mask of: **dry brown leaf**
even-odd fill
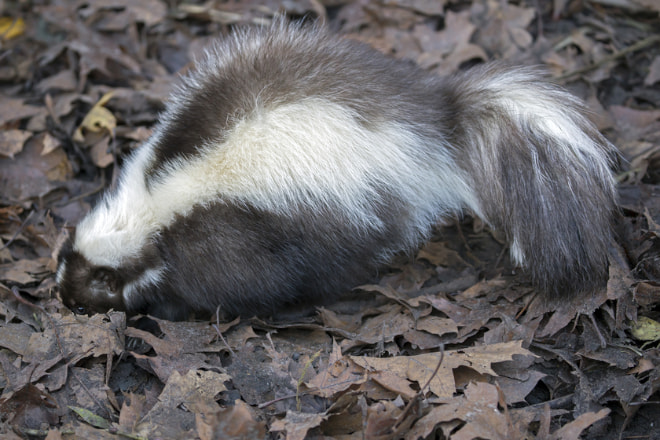
[[[474,22],[477,26],[476,40],[477,44],[491,53],[500,54],[506,58],[513,57],[520,51],[528,48],[533,40],[527,29],[536,15],[536,10],[532,7],[526,8],[494,0],[487,0],[482,3],[475,3],[471,11]]]
[[[635,287],[635,298],[638,303],[643,306],[651,306],[649,305],[660,303],[660,286],[654,285],[650,283],[643,283],[637,283]]]
[[[463,426],[452,433],[451,438],[461,440],[470,440],[478,438],[492,440],[504,440],[525,438],[526,425],[520,426],[511,423],[506,413],[499,410],[498,390],[495,386],[485,383],[477,382],[466,386],[465,395],[444,399],[442,404],[433,407],[430,412],[416,422],[410,431],[406,435],[406,440],[415,440],[419,438],[425,438],[433,432],[438,426],[442,427],[443,423],[450,423],[452,430],[456,425],[456,419],[464,422]]]
[[[24,130],[13,129],[9,130],[0,131],[0,155],[13,159],[16,154],[22,151],[23,147],[25,141],[32,136],[32,133]]]
[[[122,353],[124,349],[123,330],[125,326],[125,313],[110,312],[106,314],[97,314],[90,317],[81,315],[51,316],[57,323],[57,338],[52,328],[47,328],[42,332],[32,334],[24,358],[26,362],[38,363],[51,358],[60,354],[59,346],[60,342],[65,355],[73,354],[82,358],[118,355]]]
[[[390,440],[398,437],[400,432],[407,432],[409,417],[404,420],[400,419],[403,414],[402,408],[403,406],[402,402],[383,400],[373,404],[367,408],[367,416],[366,425],[364,431],[364,438],[376,440]]]
[[[131,20],[143,23],[148,27],[152,26],[162,21],[167,16],[167,9],[166,4],[158,0],[86,0],[85,3],[90,8],[97,10],[111,9],[115,10],[120,9],[124,11]]]
[[[24,100],[22,99],[11,98],[4,95],[0,95],[0,128],[9,122],[15,121],[36,115],[42,113],[43,109],[39,107],[24,104]]]
[[[660,131],[660,110],[639,110],[621,106],[616,105],[608,107],[613,119],[614,119],[617,131],[622,140],[638,140],[652,133],[656,133]]]
[[[422,300],[428,302],[437,310],[442,312],[459,325],[463,324],[470,314],[470,310],[443,297],[439,296],[431,296],[427,297],[423,297]]]
[[[461,257],[459,253],[447,247],[447,243],[443,242],[429,242],[422,247],[417,256],[417,258],[426,260],[436,266],[469,266],[469,264]]]
[[[236,400],[233,406],[207,413],[200,413],[196,414],[197,431],[201,440],[240,440],[263,439],[266,433],[266,428],[264,423],[256,420],[251,407],[241,400]]]
[[[362,313],[352,314],[341,314],[323,307],[319,308],[319,315],[325,327],[331,329],[341,329],[350,332],[354,332],[358,331],[362,321]]]
[[[235,349],[239,349],[244,348],[248,340],[257,338],[259,337],[255,332],[252,326],[245,325],[240,327],[233,329],[225,335],[227,342],[231,348]]]
[[[91,146],[90,151],[90,157],[95,165],[100,168],[106,168],[114,162],[114,156],[110,151],[110,147],[109,147],[111,139],[110,137],[103,137]]]
[[[8,322],[6,323],[0,323],[0,347],[6,348],[12,352],[20,355],[24,355],[27,349],[29,339],[34,332],[34,329],[25,323],[12,323]]]
[[[358,440],[363,438],[362,434],[364,413],[360,403],[364,398],[362,395],[358,395],[354,393],[345,393],[336,398],[330,407],[326,412],[329,416],[321,425],[321,429],[324,435],[333,438],[344,439],[349,440],[354,438]]]
[[[31,260],[21,260],[14,262],[0,265],[0,280],[12,283],[17,283],[23,285],[40,281],[46,276],[51,274],[48,268],[51,258],[44,257]]]
[[[385,0],[381,3],[388,6],[396,6],[413,10],[429,16],[440,16],[444,15],[444,8],[447,0]]]
[[[605,417],[610,413],[610,410],[605,408],[597,412],[598,413],[592,412],[586,413],[579,416],[574,420],[570,422],[551,434],[550,439],[565,440],[577,440],[580,438],[580,434],[587,428]]]
[[[310,393],[324,397],[331,397],[336,394],[344,391],[352,386],[362,384],[367,380],[367,376],[357,367],[344,356],[342,354],[339,346],[333,339],[333,348],[326,367],[321,369],[313,378],[304,384],[310,389]]]
[[[620,8],[626,9],[632,12],[651,11],[660,12],[660,4],[655,0],[591,0],[592,2],[600,4],[607,6],[612,6]]]
[[[41,423],[45,423],[47,426],[57,424],[57,401],[49,394],[35,385],[29,384],[14,392],[4,393],[0,402],[0,412],[5,420],[11,415],[10,421],[15,428],[19,429],[41,429]]]
[[[522,340],[479,347],[472,347],[461,350],[446,351],[443,358],[440,353],[431,353],[413,356],[401,356],[390,358],[380,358],[352,356],[348,358],[368,372],[387,372],[398,376],[398,378],[416,382],[422,386],[430,380],[429,388],[437,397],[451,397],[456,391],[453,370],[461,366],[468,367],[482,374],[497,376],[490,365],[494,363],[513,360],[513,355],[533,356],[533,354],[522,347]],[[441,358],[442,362],[436,375],[431,377]],[[391,384],[391,389],[398,389],[397,384]]]
[[[76,90],[77,80],[75,74],[70,68],[66,70],[63,70],[55,74],[44,79],[37,84],[36,87],[42,94],[50,91],[62,91],[71,92]]]
[[[197,353],[179,353],[175,356],[171,356],[166,354],[160,354],[156,356],[152,356],[135,353],[132,354],[143,368],[154,372],[161,382],[166,382],[173,373],[178,372],[182,374],[195,369],[207,368],[211,367],[207,363],[207,359],[204,355]],[[168,345],[166,343],[161,345]],[[128,331],[125,333],[128,335]]]
[[[148,438],[160,436],[165,438],[182,437],[187,437],[188,430],[185,430],[181,427],[194,425],[194,414],[184,410],[196,411],[197,407],[205,408],[217,406],[215,399],[218,394],[226,390],[224,382],[232,379],[228,375],[214,371],[194,370],[190,369],[186,374],[182,375],[175,370],[167,381],[163,390],[158,397],[158,401],[150,411],[141,419],[136,428],[136,432]]]
[[[309,430],[318,426],[329,417],[325,414],[309,414],[290,411],[287,411],[286,416],[284,419],[275,420],[271,425],[269,431],[272,432],[277,432],[282,431],[286,432],[286,440],[304,440]]]
[[[26,141],[23,150],[12,159],[0,157],[0,173],[3,177],[0,181],[0,193],[8,199],[18,201],[41,197],[56,188],[62,186],[60,182],[66,181],[72,175],[72,167],[65,152],[61,149],[57,149],[46,155],[42,155],[43,147],[40,137],[35,136]]]
[[[512,429],[507,419],[506,414],[498,411],[498,391],[496,387],[489,384],[477,382],[468,386],[465,391],[465,396],[467,404],[473,412],[464,413],[466,417],[466,424],[451,437],[455,440],[490,439],[504,440],[514,438],[521,438],[523,433]]]
[[[398,336],[413,328],[414,328],[414,319],[402,306],[396,305],[384,307],[381,313],[365,320],[360,329],[359,333],[355,336],[354,341],[343,341],[342,348],[346,349],[346,345],[354,342],[367,343],[387,342],[391,341]]]
[[[41,156],[46,155],[52,152],[56,149],[60,147],[62,144],[58,139],[52,136],[48,132],[44,132],[40,137],[40,141],[42,142],[42,149]]]
[[[458,333],[458,328],[456,322],[450,319],[433,316],[427,316],[420,318],[417,322],[417,329],[433,334],[440,336],[450,333]]]
[[[368,374],[368,378],[379,384],[386,389],[409,400],[416,396],[417,392],[411,385],[410,380],[403,377],[396,372],[384,371],[382,370]]]
[[[480,47],[473,45],[470,41],[476,28],[470,21],[470,15],[468,11],[456,13],[447,10],[444,30],[437,32],[422,24],[415,27],[413,31],[422,49],[422,53],[417,58],[417,63],[422,67],[428,69],[433,68],[436,74],[443,75],[455,72],[462,63],[474,59],[487,60],[487,55]]]
[[[512,378],[500,376],[496,381],[505,397],[506,403],[508,405],[513,405],[517,403],[523,403],[527,397],[534,389],[542,378],[546,376],[546,374],[526,368],[518,378]]]
[[[144,414],[146,400],[145,396],[133,393],[126,393],[124,396],[124,401],[119,414],[118,426],[125,432],[133,433],[139,421]]]

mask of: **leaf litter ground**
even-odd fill
[[[615,9],[603,1],[422,1],[288,2],[166,3],[156,0],[52,1],[0,2],[0,316],[0,435],[4,438],[153,438],[246,439],[259,438],[416,439],[420,438],[487,439],[660,438],[659,308],[660,288],[660,7],[652,0],[621,0]],[[290,16],[323,16],[335,30],[442,75],[487,59],[505,59],[515,64],[545,64],[555,78],[586,100],[598,125],[621,150],[625,161],[619,172],[621,211],[607,289],[573,303],[546,305],[509,260],[505,243],[477,219],[467,218],[441,228],[416,255],[401,256],[369,284],[357,288],[336,302],[290,310],[276,316],[221,322],[172,322],[114,312],[88,317],[74,315],[56,299],[53,254],[68,226],[75,225],[116,175],[122,157],[147,138],[175,78],[212,38],[222,37],[236,25],[260,23],[285,5]]]

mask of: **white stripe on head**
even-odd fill
[[[66,271],[66,267],[67,263],[65,259],[62,259],[59,264],[56,273],[56,284],[61,285],[64,279],[64,276]]]

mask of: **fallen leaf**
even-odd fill
[[[25,30],[25,23],[22,18],[0,17],[0,39],[7,41],[11,39],[15,38],[23,34]]]
[[[228,375],[214,371],[192,370],[183,375],[175,370],[167,380],[164,388],[158,397],[158,401],[140,421],[136,427],[135,432],[144,437],[153,438],[157,437],[170,438],[176,437],[189,439],[194,426],[195,412],[198,407],[206,408],[216,406],[215,399],[220,392],[226,391],[225,381],[231,380]],[[186,408],[193,412],[188,412]]]
[[[133,20],[139,22],[144,23],[148,28],[162,21],[167,16],[167,9],[166,4],[158,0],[142,0],[138,1],[132,0],[87,0],[85,3],[91,8],[98,10],[109,9],[123,9],[128,12]]]
[[[451,438],[461,440],[485,439],[492,440],[504,440],[522,438],[526,438],[526,424],[513,424],[505,412],[498,409],[499,400],[498,389],[494,386],[486,383],[478,382],[469,384],[465,390],[465,395],[445,398],[441,404],[435,406],[424,416],[417,421],[407,435],[406,439],[427,438],[438,426],[449,422],[452,433]],[[462,424],[456,423],[456,419],[462,422]],[[456,429],[457,425],[461,427]]]
[[[24,285],[40,281],[45,277],[50,275],[51,271],[48,269],[51,259],[46,257],[30,260],[21,260],[14,262],[0,265],[0,280],[13,283]]]
[[[453,370],[461,366],[468,367],[480,373],[497,376],[490,365],[493,363],[513,360],[513,355],[533,356],[533,354],[522,347],[522,340],[477,347],[470,347],[465,349],[445,351],[443,356],[439,353],[431,353],[413,356],[399,356],[391,358],[375,358],[363,356],[349,356],[352,361],[369,372],[387,372],[395,375],[399,378],[416,382],[420,386],[424,386],[430,379],[429,390],[439,397],[445,397],[452,396],[456,391]],[[431,377],[441,359],[443,359],[436,375]],[[393,390],[397,388],[396,384],[392,386]]]
[[[636,322],[632,322],[630,330],[631,335],[636,339],[642,341],[656,341],[660,339],[660,323],[650,318],[643,316],[639,316]]]
[[[58,417],[57,412],[57,401],[49,394],[32,384],[28,384],[18,390],[4,394],[0,401],[0,414],[2,414],[4,420],[9,420],[14,427],[19,430],[32,429],[40,429],[43,422],[47,425],[53,425],[57,424]]]
[[[62,186],[62,182],[66,181],[72,174],[72,166],[63,150],[57,149],[48,154],[42,155],[43,148],[41,136],[33,136],[25,142],[23,150],[12,159],[0,157],[0,173],[3,177],[0,181],[0,192],[3,196],[15,201],[22,201],[41,197],[53,190]]]
[[[112,112],[103,106],[113,97],[113,92],[108,92],[101,97],[94,105],[85,116],[73,135],[73,140],[88,145],[96,144],[103,137],[108,136],[112,136],[117,123],[116,119]]]
[[[0,128],[9,122],[19,120],[36,115],[43,112],[43,109],[39,107],[25,104],[23,99],[11,98],[5,95],[0,95]]]
[[[623,140],[638,140],[651,133],[656,133],[660,131],[660,110],[639,110],[622,106],[615,105],[609,107],[609,111],[612,115],[617,131]]]
[[[308,414],[290,411],[288,410],[284,419],[275,420],[271,425],[269,431],[272,432],[278,432],[282,431],[286,432],[286,440],[304,440],[309,430],[320,425],[322,421],[326,420],[328,416],[324,414]]]
[[[107,429],[112,425],[109,421],[103,418],[84,408],[69,406],[69,408],[73,411],[86,423],[97,428],[103,429]]]
[[[30,336],[34,333],[34,329],[25,323],[14,323],[9,322],[5,323],[0,323],[0,346],[9,350],[14,353],[21,355],[25,354]]]
[[[408,8],[429,16],[440,16],[444,15],[444,8],[447,0],[384,0],[382,4],[389,6],[395,5],[402,8]]]
[[[143,416],[143,411],[145,411],[146,398],[145,396],[133,393],[124,393],[124,400],[119,415],[118,425],[126,432],[134,432],[135,429],[139,421]]]
[[[419,319],[417,322],[416,328],[419,330],[425,331],[429,333],[441,336],[450,333],[458,333],[458,328],[456,323],[454,320],[435,316],[427,316]]]
[[[241,400],[236,400],[233,406],[218,410],[212,413],[196,414],[197,431],[200,435],[201,440],[214,440],[218,439],[229,440],[243,440],[260,439],[265,438],[266,430],[265,424],[256,420],[251,407]]]
[[[607,416],[611,411],[608,409],[602,409],[596,413],[590,412],[579,415],[576,419],[563,426],[551,434],[550,439],[565,440],[578,440],[582,432],[590,426]]]
[[[14,155],[22,151],[23,147],[25,141],[32,136],[32,133],[24,130],[13,129],[11,130],[0,131],[0,155],[2,155],[13,159]]]

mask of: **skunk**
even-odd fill
[[[281,19],[268,28],[240,30],[212,46],[197,68],[181,80],[151,138],[126,161],[118,184],[79,224],[59,253],[56,277],[64,304],[79,313],[122,310],[176,320],[211,314],[219,308],[225,316],[268,313],[291,303],[335,295],[363,283],[394,254],[420,246],[436,222],[469,211],[506,236],[514,262],[523,267],[546,296],[586,295],[606,283],[613,216],[616,211],[615,184],[611,170],[617,156],[616,150],[585,117],[583,105],[569,93],[545,80],[539,70],[490,64],[445,78],[436,77],[407,62],[394,60],[361,43],[331,35],[319,25],[287,24]]]

